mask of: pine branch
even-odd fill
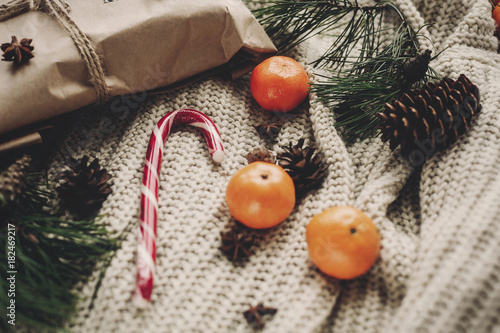
[[[438,75],[429,65],[431,58],[429,51],[420,52],[416,32],[408,25],[403,15],[396,6],[387,0],[377,1],[375,5],[360,5],[357,0],[303,1],[266,1],[267,6],[253,11],[281,52],[285,52],[317,34],[333,37],[331,47],[322,55],[311,63],[318,67],[326,68],[327,74],[321,75],[325,80],[311,85],[311,91],[315,93],[322,102],[333,110],[337,127],[342,127],[348,141],[358,138],[364,139],[376,133],[380,120],[374,115],[383,110],[385,104],[400,96],[410,88],[419,86]],[[399,26],[389,27],[382,22],[386,12],[393,12],[398,16],[401,22]]]
[[[373,53],[374,48],[377,44],[382,22],[382,14],[390,5],[385,1],[381,1],[374,5],[359,5],[357,1],[342,0],[322,1],[278,1],[267,1],[267,6],[254,10],[253,13],[265,29],[268,34],[275,43],[280,53],[284,53],[308,39],[316,35],[329,33],[333,29],[343,29],[338,35],[332,35],[334,39],[331,47],[318,59],[314,63],[317,67],[332,66],[337,69],[341,69],[345,64],[346,60],[355,53],[356,45],[361,44],[361,51],[355,56],[355,61],[362,61],[370,57]]]
[[[44,330],[53,331],[61,326],[75,313],[77,297],[72,290],[76,283],[86,281],[96,262],[106,254],[114,249],[115,244],[103,226],[98,225],[95,221],[65,221],[55,217],[35,215],[21,215],[13,218],[11,222],[16,225],[15,263],[17,272],[16,277],[16,322],[25,324],[40,331]],[[3,275],[7,270],[7,252],[4,247],[0,254]],[[8,290],[8,282],[4,277],[0,283],[2,290]],[[8,306],[9,299],[2,295],[0,301],[3,306]],[[2,319],[2,329],[7,330],[9,325]]]
[[[2,235],[0,257],[2,269],[2,279],[0,283],[0,290],[9,290],[9,283],[6,278],[8,259],[8,251],[13,251],[7,247],[7,223],[15,226],[15,257],[16,281],[15,285],[16,325],[25,325],[39,332],[52,332],[62,330],[63,324],[75,314],[78,297],[71,289],[78,283],[86,281],[94,269],[95,264],[116,248],[115,239],[109,237],[105,227],[93,220],[87,221],[68,221],[44,213],[46,202],[55,195],[44,189],[47,185],[40,181],[40,174],[27,174],[25,187],[18,199],[0,212],[0,224]],[[0,331],[8,331],[17,328],[7,323],[6,311],[0,314]],[[5,308],[9,303],[10,299],[5,292],[0,294],[0,306]]]
[[[437,73],[427,63],[423,64],[422,76],[416,81],[405,76],[405,69],[408,64],[419,57],[415,45],[415,33],[408,29],[406,25],[402,23],[392,38],[392,42],[386,47],[379,46],[382,50],[372,57],[362,62],[354,62],[350,71],[342,76],[334,75],[331,70],[329,75],[322,76],[325,80],[312,84],[311,91],[317,94],[319,99],[333,110],[336,120],[336,126],[344,128],[347,141],[352,141],[357,138],[364,139],[374,134],[380,121],[375,115],[384,109],[384,105],[399,97],[409,89],[418,87],[424,82],[437,77]]]

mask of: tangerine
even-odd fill
[[[292,179],[282,167],[271,163],[256,161],[238,170],[231,178],[226,189],[226,201],[231,214],[234,218],[249,227],[257,229],[261,229],[273,227],[287,218],[292,211],[295,205],[295,187]]]
[[[287,112],[292,110],[298,106],[308,95],[309,83],[309,79],[305,70],[299,63],[291,58],[283,56],[274,56],[265,60],[255,67],[251,74],[250,83],[250,90],[253,97],[262,108],[268,111]]]
[[[378,258],[380,250],[380,236],[377,228],[371,219],[361,211],[351,206],[338,206],[326,210],[313,217],[306,228],[306,239],[308,246],[309,255],[313,263],[324,273],[339,279],[351,279],[362,275],[368,271]]]
[[[498,5],[493,8],[493,10],[492,15],[495,21],[497,27],[500,26],[500,5]]]

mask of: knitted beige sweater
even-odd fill
[[[252,332],[241,312],[260,302],[278,308],[277,314],[267,322],[263,332],[475,332],[500,332],[500,170],[500,63],[489,2],[485,0],[397,0],[397,4],[415,29],[427,23],[423,31],[430,39],[427,45],[437,52],[449,46],[433,65],[441,74],[456,79],[462,72],[480,88],[483,110],[468,133],[444,152],[435,155],[421,166],[414,166],[390,151],[388,146],[375,138],[347,146],[334,128],[331,112],[311,97],[295,115],[286,116],[283,128],[273,149],[305,137],[325,154],[329,167],[329,175],[321,188],[305,197],[285,222],[261,235],[248,262],[234,265],[221,254],[219,233],[232,221],[224,199],[225,188],[231,175],[246,164],[245,156],[250,149],[263,144],[253,126],[271,117],[261,111],[250,95],[248,75],[232,82],[217,78],[205,80],[165,94],[152,96],[139,108],[133,108],[134,98],[120,101],[122,108],[101,108],[84,113],[59,150],[63,153],[53,162],[53,174],[59,169],[65,156],[88,154],[99,158],[114,176],[113,191],[100,212],[111,229],[128,235],[105,273],[104,280],[90,309],[89,305],[94,283],[81,286],[80,314],[69,327],[72,332]],[[182,129],[171,134],[165,147],[160,189],[157,252],[157,278],[150,308],[140,311],[131,302],[135,284],[135,267],[142,168],[149,136],[154,125],[166,113],[177,108],[194,108],[210,116],[220,129],[228,157],[220,167],[212,164],[202,135],[193,129]],[[314,215],[329,207],[347,204],[363,210],[375,221],[383,237],[380,258],[369,273],[358,279],[341,282],[318,272],[309,260],[305,240],[305,226]],[[321,50],[318,40],[290,55],[305,65]]]

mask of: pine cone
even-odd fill
[[[403,76],[409,84],[422,80],[424,78],[428,68],[431,58],[432,50],[425,50],[414,58],[405,63],[402,68],[403,72]]]
[[[304,140],[302,137],[294,147],[291,142],[288,147],[283,147],[284,151],[278,154],[278,164],[290,175],[294,182],[296,191],[297,198],[299,198],[312,189],[320,185],[327,173],[327,165],[323,163],[323,155],[311,147],[303,147]]]
[[[27,173],[31,160],[31,156],[25,155],[19,159],[8,167],[8,168],[4,173],[0,174],[0,207],[4,207],[13,202],[17,200],[25,186]]]
[[[94,159],[92,163],[88,164],[89,157],[85,155],[82,159],[76,160],[72,158],[69,163],[70,170],[65,171],[59,174],[59,177],[66,181],[57,189],[63,205],[67,207],[70,211],[77,213],[79,215],[85,216],[95,211],[109,195],[112,191],[108,181],[111,177],[105,168],[101,170],[98,159]]]
[[[469,128],[473,118],[481,110],[479,89],[464,75],[460,75],[457,81],[447,78],[438,83],[427,83],[419,90],[412,90],[391,104],[387,103],[385,112],[377,114],[383,121],[380,127],[382,135],[382,141],[389,141],[391,150],[401,145],[401,152],[405,155],[413,154],[412,158],[425,159],[437,150],[441,150],[453,142]]]

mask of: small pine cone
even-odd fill
[[[294,182],[296,191],[297,198],[301,197],[312,189],[318,187],[322,182],[327,173],[327,165],[323,161],[323,154],[310,147],[304,146],[304,140],[302,137],[294,147],[291,142],[288,147],[283,147],[284,151],[278,154],[278,164],[290,175]]]
[[[19,159],[9,166],[7,170],[0,175],[0,207],[6,206],[11,203],[16,201],[24,188],[26,183],[26,178],[27,174],[31,161],[31,156],[25,155]]]
[[[425,50],[414,58],[405,63],[402,68],[403,72],[403,76],[409,84],[420,81],[424,78],[428,68],[431,58],[432,50]]]
[[[275,156],[268,150],[264,148],[255,148],[247,154],[246,158],[248,162],[248,164],[250,164],[256,161],[261,161],[270,163],[275,164],[276,160]]]
[[[481,110],[479,89],[464,75],[460,75],[457,81],[447,78],[437,83],[427,83],[419,90],[413,90],[403,95],[400,99],[385,105],[385,112],[376,115],[383,120],[380,127],[383,141],[389,141],[391,150],[401,146],[401,151],[404,155],[424,153],[423,158],[428,157],[437,150],[442,150],[467,131],[471,124],[472,120]]]
[[[64,171],[58,175],[65,182],[59,186],[58,191],[63,205],[73,212],[81,216],[85,216],[93,212],[100,207],[102,203],[112,191],[108,182],[111,177],[105,168],[101,170],[98,159],[95,159],[88,165],[89,157],[85,155],[82,159],[76,160],[72,158],[69,163],[70,170]]]

